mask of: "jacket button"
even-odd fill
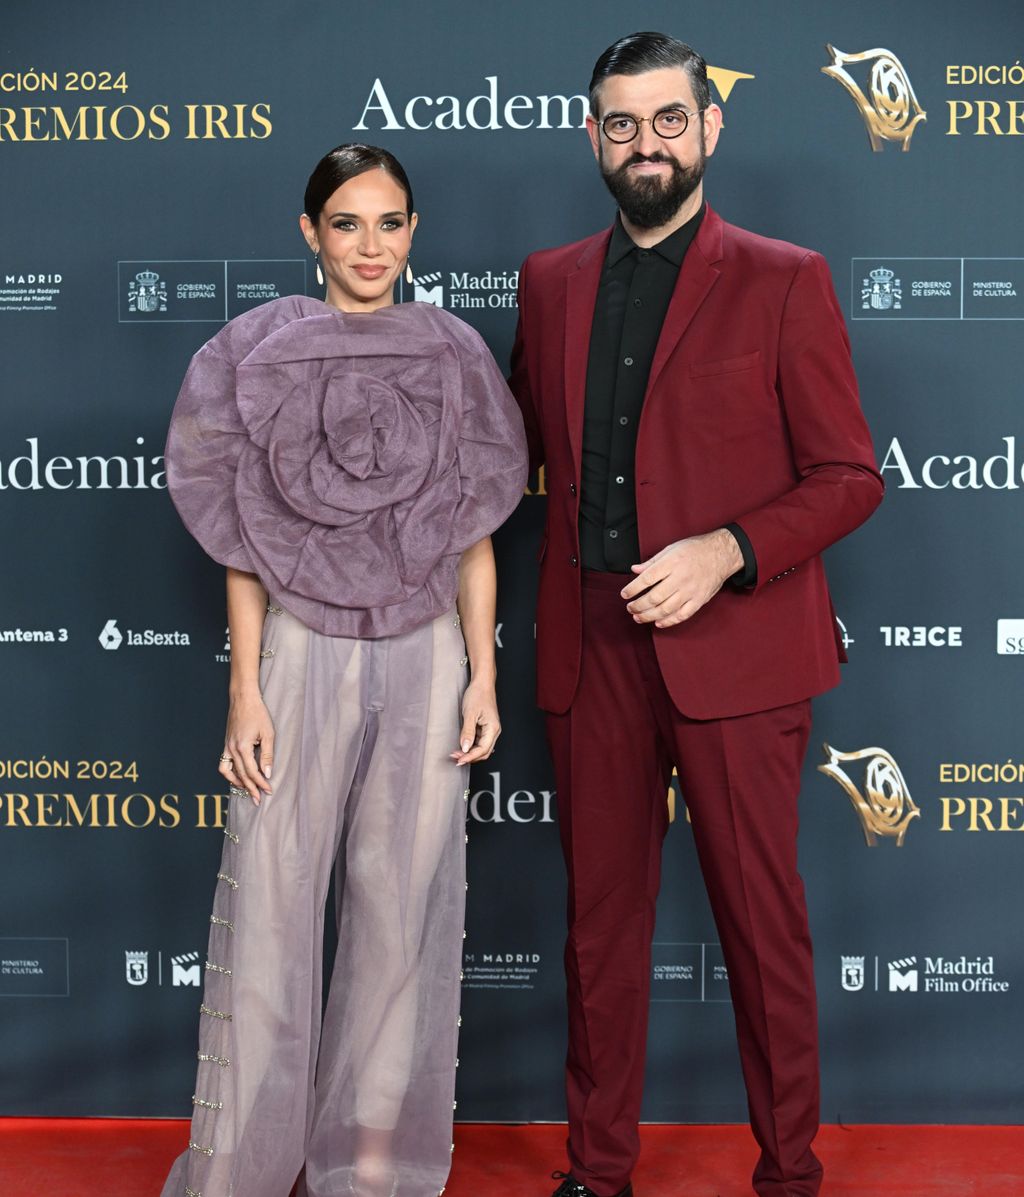
[[[577,487],[575,482],[570,482],[569,487],[569,491],[571,495],[575,496],[577,493]]]
[[[575,555],[571,555],[569,559],[570,566],[574,568],[578,567],[578,557]]]

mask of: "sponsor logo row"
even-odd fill
[[[118,619],[112,618],[105,622],[96,639],[105,651],[116,651],[122,648],[145,648],[192,647],[196,633],[185,630],[122,627]],[[958,625],[881,625],[878,629],[881,646],[888,648],[914,648],[959,649],[965,646],[964,629]],[[16,627],[0,627],[0,644],[68,644],[72,638],[68,627],[34,628]],[[994,649],[998,655],[1024,656],[1024,618],[1001,618],[996,621]],[[231,650],[229,629],[224,628],[225,639],[222,649],[214,655],[218,662],[229,663]],[[844,647],[848,649],[858,642],[843,622],[837,620]],[[496,626],[496,645],[502,647],[503,623]]]

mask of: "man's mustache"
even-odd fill
[[[643,155],[639,153],[635,153],[620,166],[620,170],[635,165],[648,163],[674,165],[673,159],[660,153],[656,152],[650,155]]]

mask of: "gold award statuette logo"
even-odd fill
[[[899,143],[901,150],[907,151],[914,130],[919,122],[926,120],[926,113],[921,109],[906,71],[899,59],[888,50],[877,48],[850,55],[827,43],[833,63],[821,69],[823,73],[838,80],[852,97],[864,120],[873,152],[881,152],[885,140]],[[846,68],[847,64],[871,63],[867,95]]]
[[[896,761],[884,748],[872,747],[849,753],[840,752],[826,743],[823,747],[828,763],[817,766],[819,771],[838,782],[850,799],[861,821],[867,845],[876,847],[878,836],[895,837],[897,846],[902,847],[910,821],[921,814],[909,792],[906,782]],[[866,762],[862,790],[841,766],[839,762],[862,762]]]

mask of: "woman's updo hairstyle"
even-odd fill
[[[410,183],[403,167],[394,155],[380,147],[359,143],[345,143],[331,150],[319,161],[309,178],[304,195],[304,212],[314,226],[318,225],[321,213],[330,196],[348,180],[373,169],[382,169],[394,179],[405,192],[408,217],[413,213],[413,197]]]

